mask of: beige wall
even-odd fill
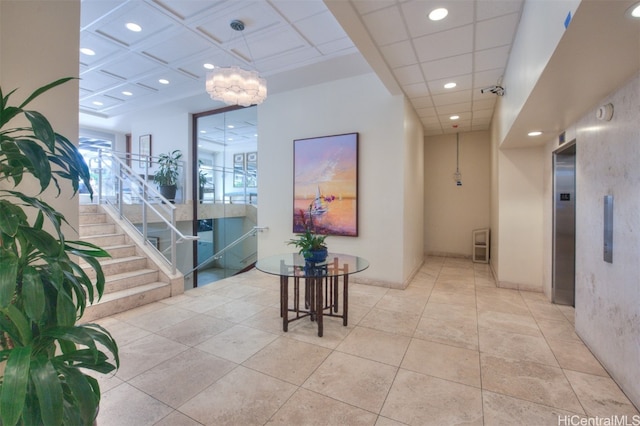
[[[406,164],[407,159],[420,150],[419,146],[423,143],[421,131],[416,129],[416,117],[405,115],[405,102],[403,96],[390,96],[375,75],[370,74],[272,95],[258,109],[260,166],[258,172],[259,189],[261,202],[258,214],[258,225],[270,228],[258,236],[258,248],[260,257],[293,251],[285,242],[292,237],[293,140],[309,137],[359,132],[359,237],[346,237],[330,236],[327,240],[330,251],[358,254],[370,261],[371,267],[353,278],[396,287],[404,286],[408,278],[420,265],[410,263],[422,262],[422,233],[407,241],[405,237],[419,213],[410,211],[422,205],[422,192],[418,190],[414,193],[407,187],[404,169],[408,167],[416,173],[421,159],[412,158],[413,163]],[[412,192],[411,202],[406,200],[405,191]],[[405,258],[411,259],[409,266],[405,262]]]
[[[471,132],[459,134],[459,168],[462,175],[462,186],[457,186],[453,176],[456,170],[456,134],[450,134],[425,138],[424,162],[425,188],[424,226],[425,230],[425,253],[443,255],[472,256],[472,230],[490,227],[491,165],[489,132]]]
[[[60,78],[78,76],[79,48],[80,0],[21,1],[1,0],[0,8],[0,83],[5,96],[11,89],[19,88],[10,98],[12,105],[21,103],[36,89]],[[51,90],[30,104],[28,108],[41,112],[50,120],[55,130],[77,144],[78,126],[78,81],[73,81]],[[71,193],[70,186],[64,186],[61,197],[53,198],[56,190],[50,189],[47,201],[64,214],[70,224],[77,229],[78,221],[78,196],[70,201]],[[70,236],[75,235],[75,231],[67,228],[65,233]],[[20,186],[22,192],[28,192],[25,186]],[[37,186],[32,186],[33,189],[37,192]]]

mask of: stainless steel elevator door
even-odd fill
[[[554,169],[553,256],[552,298],[554,303],[574,306],[575,302],[575,238],[576,198],[576,149],[575,140],[566,147],[554,153]]]

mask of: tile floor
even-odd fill
[[[325,336],[317,337],[315,324],[305,319],[290,324],[289,332],[284,334],[279,313],[278,278],[254,271],[188,291],[183,295],[100,320],[120,345],[121,367],[116,375],[100,378],[103,393],[98,422],[99,426],[188,425],[455,425],[570,425],[583,418],[624,416],[633,421],[638,412],[573,331],[573,308],[551,305],[541,294],[496,288],[487,266],[456,258],[429,257],[406,290],[397,290],[351,283],[349,327],[343,327],[340,319],[325,317]]]

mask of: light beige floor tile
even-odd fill
[[[180,411],[188,416],[205,425],[241,425],[245,426],[258,425],[264,425],[291,396],[296,391],[296,386],[258,372],[240,366],[200,393],[181,407]]]
[[[113,315],[112,318],[127,322],[131,322],[135,320],[138,316],[146,314],[153,311],[161,309],[165,309],[168,305],[158,302],[147,304],[136,308]]]
[[[423,317],[427,317],[455,322],[459,320],[463,322],[468,322],[470,321],[475,323],[477,318],[477,314],[475,306],[452,304],[437,303],[435,302],[429,301],[426,306],[423,313]]]
[[[372,360],[399,367],[411,339],[409,337],[386,333],[381,331],[364,327],[356,327],[338,346],[336,350]]]
[[[277,335],[241,325],[236,325],[199,344],[197,348],[220,357],[234,362],[240,364],[277,338]]]
[[[483,390],[499,393],[572,412],[584,414],[580,403],[560,368],[537,363],[509,359],[481,353],[481,369]]]
[[[210,310],[205,312],[205,314],[219,318],[230,322],[239,323],[262,311],[267,308],[265,306],[246,302],[242,300],[235,300],[230,302],[220,305]]]
[[[567,370],[565,373],[571,385],[575,391],[582,405],[590,417],[607,417],[616,416],[620,417],[625,416],[629,419],[636,419],[640,422],[640,414],[630,402],[618,386],[611,378],[598,376]]]
[[[333,352],[302,386],[310,390],[366,410],[376,413],[380,410],[390,388],[397,371],[396,367],[368,360],[351,355],[338,352]]]
[[[143,425],[152,425],[166,416],[173,411],[173,409],[127,383],[122,384],[102,394],[100,402],[100,408],[96,422],[100,426]]]
[[[315,344],[330,349],[335,349],[354,328],[354,325],[343,326],[343,322],[341,318],[325,317],[323,319],[323,336],[319,338],[317,323],[310,321],[307,317],[289,324],[289,332],[284,334],[288,337],[305,342]],[[296,326],[291,327],[292,323]]]
[[[235,363],[214,356],[194,348],[191,348],[146,371],[128,382],[132,385],[173,408],[177,408],[206,388],[236,367]]]
[[[531,426],[555,425],[564,424],[571,425],[571,419],[578,420],[573,413],[555,408],[526,401],[487,391],[483,391],[483,400],[484,426],[510,426],[514,425]]]
[[[300,388],[294,394],[291,398],[273,417],[268,424],[285,426],[296,425],[312,426],[316,425],[320,426],[343,425],[355,426],[360,425],[374,425],[377,415],[367,411],[322,395]]]
[[[413,337],[425,340],[433,341],[473,350],[478,350],[478,331],[476,319],[466,321],[460,320],[453,321],[442,319],[426,317],[422,317],[418,324]]]
[[[480,389],[401,369],[398,373],[380,414],[384,416],[407,424],[418,425],[450,425],[454,424],[477,425],[482,426],[482,401]]]
[[[422,312],[425,306],[427,298],[423,298],[425,300],[404,297],[394,296],[387,293],[375,306],[376,309],[380,309],[399,312],[411,313],[420,315]]]
[[[551,339],[547,339],[547,341],[557,359],[559,364],[562,368],[589,374],[608,377],[608,373],[586,346],[583,342]]]
[[[465,289],[457,291],[450,289],[443,289],[437,285],[436,285],[432,291],[429,299],[429,303],[451,304],[456,305],[466,305],[472,307],[476,307],[476,299],[475,292]]]
[[[279,337],[243,363],[244,366],[261,372],[299,386],[307,379],[326,358],[331,351],[325,348],[286,337]]]
[[[177,411],[174,411],[160,421],[154,424],[154,426],[198,426],[202,425],[202,424]]]
[[[529,310],[526,304],[522,300],[502,298],[496,298],[478,293],[477,300],[477,306],[478,312],[491,311],[515,314],[524,315],[529,315]]]
[[[416,372],[476,387],[480,387],[481,383],[480,378],[480,369],[479,352],[473,350],[451,346],[419,339],[412,339],[401,365],[402,368]]]
[[[200,295],[196,297],[188,297],[188,300],[184,300],[174,305],[175,306],[192,311],[199,313],[203,313],[212,309],[216,307],[224,304],[234,300],[230,298],[221,296],[214,294],[209,293],[204,295]]]
[[[531,315],[524,315],[507,313],[487,310],[482,310],[478,316],[478,324],[480,327],[494,329],[539,337],[543,337],[540,331],[536,322]]]
[[[211,293],[221,296],[233,299],[239,299],[251,295],[258,293],[263,290],[261,288],[239,283],[234,283],[236,284],[226,286],[215,290]]]
[[[260,292],[250,295],[246,296],[241,299],[245,302],[255,304],[266,306],[279,305],[280,299],[280,293],[278,289],[280,287],[274,287],[274,289],[266,289]]]
[[[382,416],[378,416],[378,418],[375,424],[375,426],[403,426],[408,424],[404,423],[391,419]]]
[[[548,365],[558,367],[559,365],[554,355],[546,341],[543,337],[527,335],[480,327],[479,332],[480,352],[495,355],[516,360],[529,361]]]
[[[548,302],[531,302],[527,301],[527,304],[531,313],[536,320],[549,320],[564,321],[567,319],[558,308],[557,305],[552,304]]]
[[[244,320],[241,324],[244,325],[271,333],[280,335],[284,335],[283,326],[283,321],[280,315],[279,304],[278,307],[267,307],[254,315]],[[298,323],[294,322],[288,325],[289,330],[295,327]]]
[[[351,303],[351,297],[350,299],[348,315],[348,325],[353,326],[358,325],[362,320],[369,312],[372,308],[370,307]]]
[[[364,284],[349,284],[349,302],[350,304],[354,303],[363,306],[372,307],[385,295],[388,290],[387,288],[363,285]]]
[[[119,347],[120,367],[116,374],[118,378],[125,380],[129,380],[147,370],[167,360],[188,349],[188,347],[158,335],[151,334],[126,345]]]
[[[579,337],[575,332],[575,326],[567,320],[559,321],[544,319],[538,319],[537,321],[540,329],[546,338],[550,339],[574,341],[582,342]]]
[[[390,311],[374,308],[360,321],[359,325],[365,327],[372,328],[390,333],[393,333],[411,337],[420,318],[420,314],[417,313]]]
[[[138,327],[154,332],[167,328],[197,315],[197,313],[192,311],[180,308],[176,306],[166,306],[162,309],[154,310],[136,317],[133,323]]]
[[[118,320],[112,317],[110,322],[106,323],[102,322],[100,323],[112,336],[117,343],[119,347],[121,347],[140,339],[151,334],[151,332],[126,322]]]
[[[195,346],[201,343],[223,331],[231,328],[234,324],[224,320],[206,315],[199,314],[172,326],[159,331],[156,333],[170,339],[188,346]]]

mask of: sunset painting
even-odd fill
[[[300,233],[308,229],[315,233],[331,235],[357,236],[357,224],[358,132],[349,134],[294,140],[294,192],[293,215],[293,232]]]

